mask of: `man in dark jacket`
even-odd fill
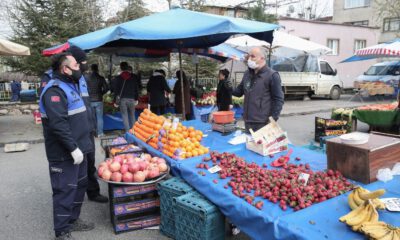
[[[227,69],[223,69],[219,71],[219,76],[218,74],[219,82],[217,88],[217,94],[216,98],[218,110],[221,111],[227,111],[231,109],[232,105],[232,84],[230,80],[229,79],[229,72]]]
[[[13,80],[11,84],[12,97],[11,98],[10,102],[15,102],[20,100],[21,83],[17,82],[19,81]]]
[[[165,71],[161,69],[160,70],[156,70],[152,76],[151,76],[147,85],[147,91],[149,95],[149,98],[150,108],[152,112],[158,115],[161,115],[165,113],[165,110],[167,102],[165,95],[166,92],[170,93],[171,91],[166,81],[165,76]]]
[[[98,64],[92,64],[91,67],[91,74],[86,74],[85,77],[87,81],[90,101],[91,102],[91,106],[95,112],[96,116],[97,128],[97,137],[101,137],[104,135],[103,130],[103,95],[108,91],[108,87],[104,77],[99,74]]]
[[[115,95],[120,97],[120,107],[121,113],[123,120],[125,131],[129,131],[129,130],[133,125],[135,121],[135,107],[138,103],[138,98],[139,94],[138,89],[138,80],[137,76],[129,71],[129,66],[127,62],[121,62],[120,67],[122,72],[115,78],[116,84]]]
[[[256,131],[266,125],[269,121],[269,117],[272,116],[274,120],[278,120],[284,101],[284,95],[282,89],[279,73],[272,70],[266,64],[266,58],[261,48],[255,47],[250,50],[247,63],[249,69],[244,74],[242,81],[233,92],[234,96],[240,97],[244,95],[244,112],[243,117],[245,124],[246,132],[250,129]]]
[[[70,233],[72,231],[87,231],[94,228],[94,224],[83,221],[79,219],[80,211],[84,197],[87,185],[87,163],[84,155],[94,150],[90,140],[90,120],[88,116],[86,107],[78,88],[79,80],[82,75],[79,69],[79,65],[70,53],[64,53],[53,57],[53,75],[51,79],[43,90],[41,95],[39,104],[41,113],[46,153],[49,164],[50,179],[53,192],[53,206],[54,228],[56,239],[73,239]]]

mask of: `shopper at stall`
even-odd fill
[[[184,96],[182,96],[181,85],[182,81],[181,80],[181,76],[180,71],[176,71],[176,78],[178,79],[173,89],[173,93],[175,94],[175,109],[176,113],[181,114],[182,114],[183,110],[182,105],[182,101],[184,101],[185,107],[185,114],[186,120],[190,120],[191,118],[191,107],[190,88],[190,84],[188,80],[187,79],[185,72],[182,72],[183,80],[183,84]]]
[[[136,74],[129,72],[129,67],[127,62],[121,62],[120,66],[121,70],[120,75],[116,77],[116,88],[114,93],[118,99],[120,97],[120,103],[119,108],[120,106],[121,113],[123,120],[125,131],[129,131],[129,130],[133,125],[135,121],[135,107],[138,103],[138,98],[139,94],[138,89],[138,80]]]
[[[152,76],[151,76],[147,85],[147,91],[149,95],[149,98],[150,108],[152,112],[158,114],[156,115],[161,115],[165,113],[166,106],[167,102],[167,100],[165,96],[166,92],[170,94],[171,91],[169,87],[165,78],[165,71],[161,69],[157,70],[155,70],[155,71]]]
[[[218,74],[219,81],[217,87],[217,93],[216,98],[217,106],[219,111],[226,111],[230,110],[233,106],[232,105],[232,84],[229,78],[229,72],[227,69],[223,69],[219,71],[219,76]]]
[[[96,132],[98,137],[102,137],[104,135],[103,130],[103,95],[108,91],[108,87],[105,78],[99,74],[98,64],[91,64],[91,73],[84,75],[87,81],[91,107],[92,107],[94,111],[96,116],[97,126]]]
[[[266,125],[269,121],[269,117],[272,116],[274,120],[278,120],[284,101],[284,95],[282,89],[279,73],[272,70],[266,64],[266,55],[260,47],[255,47],[250,50],[248,57],[247,64],[249,68],[244,74],[242,81],[233,92],[234,96],[240,97],[244,95],[244,110],[243,117],[245,124],[246,131],[252,130],[255,131]]]
[[[87,175],[87,163],[85,159],[85,154],[93,151],[90,139],[90,123],[85,105],[77,86],[82,75],[77,62],[73,56],[69,53],[63,53],[53,57],[52,62],[53,73],[51,79],[43,90],[41,95],[39,104],[41,113],[46,153],[49,164],[50,177],[53,194],[53,206],[54,228],[56,239],[74,239],[69,232],[76,231],[87,231],[94,228],[94,224],[79,219],[80,211],[83,202],[88,180]]]

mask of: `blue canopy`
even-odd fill
[[[372,57],[360,56],[354,55],[340,62],[341,63],[350,62],[359,61],[363,61],[373,59],[377,57]]]
[[[68,42],[85,50],[113,47],[132,47],[162,49],[175,48],[202,48],[219,45],[228,39],[231,35],[238,34],[247,34],[255,38],[271,42],[273,38],[273,30],[279,28],[278,25],[230,17],[216,15],[176,8],[171,10],[155,14],[93,32],[69,39]]]

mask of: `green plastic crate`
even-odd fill
[[[190,193],[176,198],[175,215],[175,229],[176,227],[175,235],[177,240],[217,240],[225,238],[225,222],[224,217],[217,207],[199,194],[197,193]]]
[[[161,219],[160,230],[163,234],[169,237],[175,238],[175,219],[174,214],[175,205],[174,198],[181,196],[194,191],[194,189],[183,180],[175,177],[163,182],[158,183],[157,187],[160,198]]]

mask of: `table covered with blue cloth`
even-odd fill
[[[347,200],[348,193],[336,197],[295,212],[290,207],[284,212],[279,206],[260,197],[256,197],[254,201],[264,200],[264,207],[260,211],[232,193],[230,188],[224,189],[229,179],[219,179],[218,175],[207,172],[206,176],[199,175],[196,165],[202,161],[203,156],[178,161],[164,156],[171,165],[174,174],[183,178],[198,191],[215,204],[228,219],[253,239],[366,239],[363,235],[352,231],[346,224],[339,222],[338,218],[350,212]],[[276,154],[273,158],[261,156],[246,149],[245,144],[231,145],[228,142],[234,135],[223,136],[219,133],[210,131],[210,125],[197,121],[186,121],[183,125],[189,125],[203,131],[206,136],[201,143],[212,150],[234,153],[243,158],[248,162],[254,162],[261,166],[264,162],[270,167],[271,162],[287,152]],[[325,170],[327,166],[326,155],[300,147],[289,145],[293,151],[290,162],[294,164],[309,163],[312,170]],[[396,176],[393,180],[385,183],[379,181],[368,185],[359,184],[370,190],[381,188],[386,189],[386,194],[382,197],[400,197],[400,176]],[[379,219],[394,225],[400,225],[400,213],[379,210]],[[153,154],[162,155],[161,153],[142,142]],[[138,141],[133,135],[127,133],[127,139],[131,141]],[[301,157],[301,161],[293,161],[297,157]],[[218,184],[214,183],[213,179],[218,179]]]

